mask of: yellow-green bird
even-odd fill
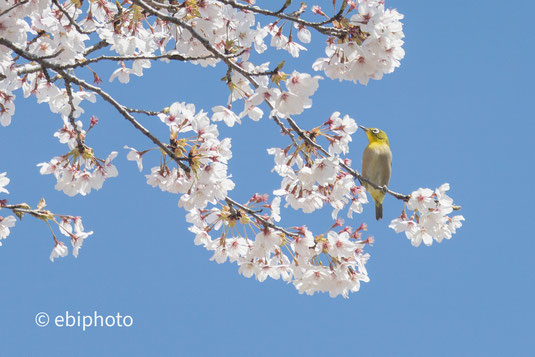
[[[359,125],[366,133],[369,141],[368,145],[364,151],[362,161],[362,176],[378,186],[387,186],[391,175],[392,155],[389,145],[389,141],[386,133],[379,129],[375,128],[367,128]],[[382,205],[385,195],[383,191],[372,187],[368,184],[364,183],[367,190],[371,195],[374,200],[376,208],[376,219],[379,220],[382,218],[383,209]]]

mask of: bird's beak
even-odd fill
[[[369,129],[361,125],[359,125],[360,128],[367,132]]]

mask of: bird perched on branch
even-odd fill
[[[366,133],[369,141],[368,145],[364,151],[362,161],[362,176],[378,186],[387,187],[391,175],[392,155],[389,145],[389,141],[386,133],[379,129],[375,128],[367,128],[359,125]],[[383,209],[382,205],[385,195],[385,190],[374,188],[369,183],[364,183],[367,190],[371,195],[374,200],[376,208],[376,219],[379,220],[382,218]]]

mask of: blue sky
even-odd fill
[[[101,119],[88,141],[103,158],[114,149],[122,155],[116,160],[120,175],[86,197],[70,198],[53,189],[53,177],[39,175],[36,165],[66,150],[52,135],[60,125],[60,118],[19,94],[13,125],[0,129],[1,166],[11,179],[9,201],[35,204],[44,196],[52,211],[83,216],[86,228],[96,232],[85,243],[77,260],[70,256],[52,263],[47,259],[53,244],[46,224],[29,217],[18,223],[0,249],[0,350],[2,355],[154,355],[286,356],[340,354],[371,356],[525,356],[532,354],[535,287],[533,255],[535,243],[528,227],[532,217],[533,194],[531,190],[533,114],[533,1],[520,1],[508,6],[499,1],[425,2],[391,0],[386,3],[405,14],[406,56],[397,72],[365,86],[322,80],[312,109],[295,118],[306,129],[325,121],[334,110],[349,114],[361,124],[386,130],[394,155],[391,189],[407,193],[419,187],[435,187],[449,181],[452,195],[467,221],[451,241],[414,248],[406,238],[387,228],[389,220],[400,215],[401,203],[389,197],[384,202],[384,221],[375,222],[371,205],[355,224],[365,220],[376,240],[367,267],[371,280],[348,299],[299,295],[293,287],[280,281],[259,282],[237,275],[237,265],[209,262],[210,253],[194,244],[177,197],[149,187],[133,163],[126,161],[125,144],[141,149],[153,146],[104,103],[85,108]],[[205,110],[227,102],[222,68],[205,70],[180,64],[176,66],[157,65],[130,85],[104,84],[120,100],[133,106],[159,109],[175,101],[187,101]],[[265,148],[284,145],[273,122],[265,120],[258,123],[248,121],[234,129],[221,128],[222,135],[232,137],[234,155],[229,167],[237,186],[231,196],[245,202],[254,192],[271,192],[279,182]],[[80,328],[36,327],[34,317],[40,310],[54,316],[65,313],[131,315],[135,324],[128,328]],[[287,212],[285,225],[306,224],[317,232],[330,225],[330,211],[310,216]],[[287,62],[311,73],[310,65],[323,49],[320,42],[299,60]],[[349,154],[358,169],[366,138],[357,132]],[[167,130],[142,117],[142,122],[164,138]],[[157,155],[145,163],[146,169],[158,164]]]

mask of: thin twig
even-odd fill
[[[71,25],[73,25],[77,31],[81,34],[85,34],[88,35],[92,34],[92,32],[83,30],[80,26],[59,3],[57,0],[52,0],[52,3],[54,3],[62,13],[66,16],[69,21]]]
[[[346,34],[345,30],[338,29],[331,27],[327,27],[323,26],[323,25],[336,19],[336,14],[331,21],[315,22],[310,22],[302,19],[296,16],[289,15],[284,13],[280,13],[273,11],[262,9],[258,7],[254,6],[250,6],[238,3],[233,0],[218,0],[218,1],[231,6],[235,8],[252,12],[260,14],[267,16],[276,17],[282,19],[288,20],[305,26],[313,28],[319,32],[326,35],[340,37]]]
[[[225,200],[227,204],[232,205],[246,212],[262,223],[265,227],[269,227],[273,229],[281,232],[288,236],[295,237],[298,235],[295,233],[290,232],[283,228],[278,226],[267,220],[258,215],[257,212],[245,206],[238,203],[232,199],[226,196]]]
[[[7,14],[8,13],[16,8],[29,2],[29,0],[24,0],[14,5],[9,8],[8,8],[0,13],[0,17]]]

